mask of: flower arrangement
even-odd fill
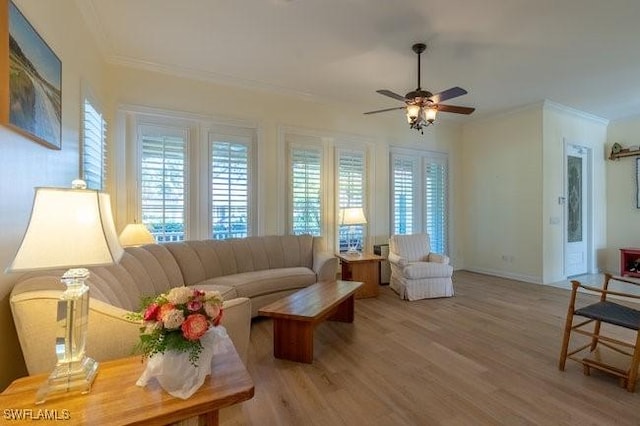
[[[219,326],[223,311],[222,307],[223,299],[219,291],[204,291],[187,287],[174,287],[168,293],[143,299],[140,312],[127,315],[130,319],[141,320],[143,324],[137,349],[142,352],[144,357],[148,357],[158,354],[162,354],[167,350],[171,350],[188,353],[190,362],[196,366],[203,348],[200,339],[212,326]]]

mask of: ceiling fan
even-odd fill
[[[386,89],[377,90],[377,93],[405,102],[405,106],[383,109],[363,113],[367,115],[395,110],[406,109],[407,120],[411,128],[416,129],[423,133],[423,127],[433,124],[437,111],[461,114],[470,114],[475,111],[475,108],[440,104],[444,101],[467,94],[467,91],[459,87],[453,87],[444,91],[434,94],[421,88],[420,67],[420,56],[426,49],[426,44],[420,43],[412,45],[412,50],[417,54],[418,60],[418,86],[416,90],[410,92],[403,96]]]

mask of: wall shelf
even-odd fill
[[[626,157],[640,156],[640,150],[636,150],[632,151],[622,151],[618,153],[614,153],[612,151],[609,157],[610,160],[615,160]]]

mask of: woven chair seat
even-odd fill
[[[576,310],[574,315],[577,315],[624,327],[629,329],[636,330],[640,330],[640,311],[615,303],[604,301],[599,302]]]

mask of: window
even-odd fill
[[[136,160],[127,162],[127,172],[137,176],[138,186],[127,186],[128,197],[138,203],[128,210],[128,221],[138,220],[146,224],[158,242],[180,241],[188,239],[218,239],[239,238],[253,235],[257,228],[257,187],[254,183],[258,161],[257,128],[235,121],[231,124],[210,121],[200,116],[138,107],[130,107],[119,115],[127,132],[127,146],[120,151],[120,156]],[[122,178],[117,188],[121,188],[126,182]],[[129,151],[136,152],[136,156],[126,155]]]
[[[415,181],[414,177],[416,168],[415,165],[416,161],[415,157],[394,155],[392,161],[392,203],[393,207],[392,212],[392,234],[410,234],[414,233],[414,193]]]
[[[337,150],[337,156],[338,178],[338,208],[363,208],[366,213],[365,196],[365,153],[362,151],[357,151]],[[339,246],[339,251],[346,251],[350,245],[355,245],[356,240],[361,244],[356,249],[361,250],[361,245],[364,241],[365,225],[344,225],[338,224]]]
[[[211,217],[212,229],[211,234],[213,239],[241,238],[249,235],[250,212],[250,143],[242,143],[212,140],[210,141],[211,163]]]
[[[446,155],[437,153],[402,150],[397,150],[391,154],[391,172],[392,208],[391,229],[393,234],[409,234],[421,232],[427,232],[430,237],[432,251],[444,254],[448,253],[448,168]]]
[[[104,190],[106,185],[106,123],[102,114],[86,96],[83,103],[83,117],[82,138],[81,161],[81,172],[80,174],[87,184],[87,188],[97,190]]]
[[[289,173],[290,179],[289,183],[290,195],[290,230],[294,235],[303,234],[310,234],[316,236],[322,235],[322,195],[321,191],[322,167],[322,150],[318,147],[291,146],[289,150]]]
[[[185,216],[186,189],[187,129],[182,129],[148,125],[139,126],[140,166],[140,204],[142,216],[142,221],[150,230],[158,242],[177,241],[185,240]]]
[[[448,175],[446,158],[424,158],[424,165],[425,215],[425,227],[426,231],[431,237],[431,250],[437,253],[448,253],[447,237],[448,231]]]

